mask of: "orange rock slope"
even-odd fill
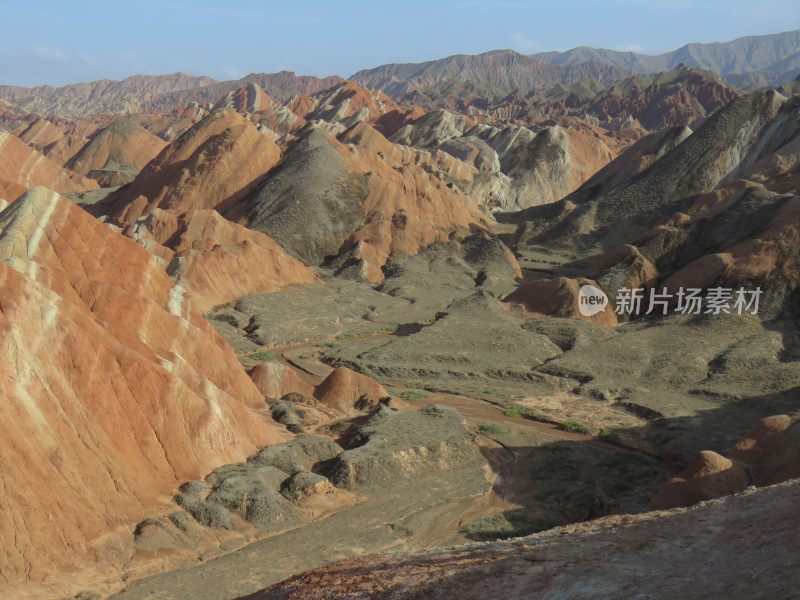
[[[269,236],[228,221],[212,210],[195,210],[184,213],[157,209],[126,227],[125,234],[138,241],[156,255],[169,261],[168,271],[191,297],[194,305],[198,310],[204,311],[213,306],[226,303],[247,295],[270,292],[292,284],[312,283],[317,280],[315,274],[298,260],[290,256]]]
[[[276,105],[260,86],[253,82],[248,82],[240,87],[230,92],[217,102],[214,108],[230,108],[240,113],[255,113],[268,110]]]
[[[391,253],[412,254],[458,230],[466,231],[472,225],[486,223],[486,216],[466,193],[452,186],[451,179],[469,185],[478,171],[445,153],[434,154],[394,145],[368,124],[360,122],[336,138],[321,126],[311,126],[301,134],[299,143],[289,145],[280,167],[281,151],[268,131],[229,108],[212,113],[168,146],[130,184],[87,210],[126,227],[157,208],[179,213],[201,209],[215,209],[230,220],[267,233],[290,252],[310,264],[320,264],[320,257],[344,254],[361,263],[366,277],[375,281],[382,277],[380,268]],[[343,187],[347,206],[340,206],[312,191],[303,191],[331,169],[339,169],[341,176],[330,181],[330,185]],[[264,203],[260,193],[274,175],[296,189],[297,202],[287,200],[287,193],[265,190],[267,210],[258,212]],[[329,220],[332,234],[328,239],[309,228],[312,221]],[[307,161],[302,155],[316,144],[327,146],[327,158],[312,155]],[[330,214],[321,217],[316,203],[329,204]],[[361,184],[355,181],[367,182],[366,197],[359,197]],[[274,202],[292,205],[273,210],[268,206]],[[303,252],[302,244],[314,246],[314,253]],[[231,279],[219,269],[214,276]]]
[[[237,361],[231,349],[196,312],[154,257],[130,240],[118,234],[54,192],[37,187],[0,214],[0,339],[6,359],[0,363],[0,428],[0,592],[13,590],[27,581],[53,584],[35,597],[68,593],[70,579],[65,573],[81,569],[84,584],[92,573],[123,565],[129,557],[130,526],[158,507],[169,506],[169,498],[180,481],[198,478],[221,464],[242,460],[260,446],[281,440],[283,433],[249,408],[263,405],[262,396]]]
[[[368,90],[351,81],[344,81],[315,95],[316,105],[314,111],[304,116],[308,119],[322,119],[330,122],[344,120],[353,117],[358,121],[372,122],[389,112],[399,111],[400,107],[390,98],[382,92]]]
[[[383,279],[381,268],[394,251],[402,255],[413,255],[433,243],[446,240],[450,233],[457,230],[467,231],[471,225],[487,223],[488,218],[469,197],[448,184],[443,165],[436,163],[436,156],[395,145],[366,123],[359,123],[342,135],[340,141],[351,146],[337,145],[337,149],[344,153],[350,172],[369,175],[368,193],[362,204],[365,217],[364,225],[351,235],[344,243],[344,249],[352,249],[355,257],[365,261],[367,278],[375,281]],[[454,167],[465,172],[470,168],[462,163]]]
[[[132,119],[119,119],[100,131],[70,160],[67,166],[71,169],[83,175],[88,175],[93,171],[116,165],[133,167],[140,170],[151,160],[157,156],[166,145],[165,142],[142,127]]]
[[[307,396],[313,396],[315,387],[311,384],[303,380],[296,370],[292,367],[276,361],[272,361],[257,364],[248,371],[251,378],[265,398],[272,399],[278,399],[289,393],[298,393]]]
[[[270,361],[255,365],[248,372],[251,378],[263,395],[269,399],[279,399],[288,394],[300,394],[313,399],[336,415],[349,414],[374,407],[380,401],[391,397],[389,392],[375,380],[345,367],[336,367],[317,387],[306,381],[294,367],[277,361]]]
[[[62,193],[97,189],[97,183],[61,167],[27,145],[20,139],[7,131],[0,131],[0,198],[10,202],[32,187],[39,186],[46,186]]]
[[[486,225],[492,219],[481,211],[471,197],[454,185],[453,181],[468,181],[476,172],[474,168],[443,153],[431,153],[393,144],[367,123],[359,122],[336,137],[324,126],[310,125],[301,132],[299,139],[287,148],[281,164],[267,175],[254,192],[244,196],[223,213],[228,218],[267,233],[289,251],[309,264],[320,264],[331,259],[354,267],[359,277],[375,281],[383,279],[381,268],[391,254],[412,255],[436,242],[447,241],[452,233]]]
[[[574,318],[606,326],[613,326],[618,324],[617,317],[613,306],[607,304],[605,309],[593,315],[585,315],[581,313],[579,291],[582,286],[589,285],[597,288],[598,284],[594,281],[582,278],[575,279],[563,277],[551,279],[538,279],[523,283],[519,288],[505,298],[506,302],[523,306],[526,310],[540,314],[563,318]]]
[[[147,165],[133,182],[92,209],[94,215],[107,215],[125,225],[156,208],[186,210],[218,207],[251,184],[274,166],[280,158],[280,150],[273,140],[243,116],[231,109],[223,109],[212,113],[194,126],[169,145]]]
[[[729,459],[713,451],[701,451],[680,473],[666,483],[651,500],[650,508],[656,510],[690,506],[699,502],[739,492],[747,488],[748,478],[744,464],[738,461]]]
[[[372,404],[390,396],[386,389],[372,378],[357,373],[346,367],[338,367],[317,386],[314,392],[314,397],[328,407],[347,413],[353,411],[359,401],[365,401]]]
[[[740,492],[750,484],[761,486],[772,485],[797,478],[800,474],[800,424],[787,415],[774,415],[763,419],[756,423],[747,435],[730,450],[728,458],[712,451],[702,451],[677,475],[665,484],[651,500],[651,508],[660,509],[689,506],[699,502]]]

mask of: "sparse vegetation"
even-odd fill
[[[495,423],[481,423],[478,428],[478,432],[489,435],[496,435],[500,434],[505,433],[505,430],[499,425]]]
[[[581,422],[573,419],[568,419],[563,422],[558,424],[558,429],[568,432],[586,434],[592,433],[588,426]]]
[[[394,534],[400,537],[408,537],[413,533],[412,530],[407,527],[401,523],[393,523],[389,525]]]
[[[619,443],[619,437],[616,432],[610,430],[604,429],[599,433],[599,437],[603,440],[610,443]]]
[[[422,390],[416,389],[412,389],[410,390],[406,390],[399,394],[400,398],[409,401],[415,401],[425,399],[428,397],[428,393]]]
[[[486,541],[490,540],[505,539],[527,535],[549,529],[557,525],[554,521],[544,518],[535,517],[518,510],[488,517],[465,525],[461,528],[461,533],[473,540]]]
[[[250,355],[249,358],[253,360],[264,362],[270,362],[275,360],[275,356],[274,353],[267,351],[261,351]]]
[[[520,414],[520,407],[516,405],[511,405],[513,406],[509,407],[503,412],[504,416],[509,417],[518,417]]]
[[[523,407],[518,405],[514,405],[519,409],[521,417],[531,420],[539,422],[547,423],[551,423],[552,419],[545,413],[537,409],[529,407]]]

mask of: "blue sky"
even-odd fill
[[[646,0],[440,0],[404,0],[387,3],[356,0],[259,0],[104,0],[70,1],[0,0],[3,30],[0,36],[0,83],[23,85],[54,84],[122,77],[139,73],[157,74],[181,71],[223,79],[240,77],[250,72],[272,72],[285,69],[303,74],[348,76],[359,69],[391,62],[417,62],[459,53],[474,53],[509,47],[527,53],[586,45],[653,53],[670,50],[692,41],[724,41],[745,35],[772,33],[800,28],[800,7],[797,0],[677,0],[657,2]]]

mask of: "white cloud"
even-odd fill
[[[521,33],[515,33],[511,35],[510,40],[511,48],[519,51],[528,53],[533,52],[540,48],[537,41]]]

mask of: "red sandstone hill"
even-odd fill
[[[273,107],[275,104],[262,88],[253,82],[247,82],[247,83],[228,93],[216,103],[215,108],[231,108],[240,113],[253,113],[265,111]]]
[[[201,311],[249,295],[274,291],[288,285],[315,282],[317,277],[302,263],[289,255],[269,236],[228,221],[212,210],[193,210],[182,213],[171,210],[156,209],[147,215],[135,221],[125,229],[124,233],[141,244],[155,255],[164,259],[170,274],[193,300],[193,304]]]
[[[159,154],[166,144],[163,140],[148,131],[132,119],[120,119],[113,122],[93,136],[67,164],[69,168],[83,175],[90,175],[93,171],[97,171],[107,168],[112,170],[116,167],[131,167],[138,171]]]
[[[307,119],[321,119],[331,122],[344,120],[356,116],[357,120],[372,122],[387,112],[399,109],[398,105],[383,92],[369,90],[351,81],[345,81],[315,95],[316,105],[314,110],[306,115]]]
[[[14,120],[22,117],[27,113],[23,109],[12,102],[5,100],[0,100],[0,122]]]
[[[280,157],[280,150],[271,138],[258,130],[256,126],[242,115],[230,109],[224,109],[213,113],[195,125],[167,147],[147,165],[133,182],[110,196],[102,203],[92,208],[94,214],[104,214],[126,225],[155,208],[174,209],[178,211],[218,207],[246,188],[272,168]]]
[[[279,399],[288,394],[299,394],[307,398],[318,410],[323,406],[327,413],[338,416],[350,415],[372,409],[382,400],[390,397],[389,392],[375,380],[345,367],[337,367],[316,387],[306,381],[293,366],[276,361],[257,364],[249,370],[250,377],[264,396],[269,399]]]
[[[15,132],[26,144],[38,150],[42,151],[49,146],[56,143],[67,134],[66,128],[50,119],[43,117],[35,116],[24,121]]]
[[[800,424],[787,415],[775,415],[762,419],[753,426],[749,433],[728,452],[729,458],[712,451],[701,451],[680,473],[663,485],[650,502],[651,508],[660,509],[689,506],[698,502],[741,492],[749,485],[774,485],[800,476]]]
[[[64,193],[94,189],[98,188],[97,183],[78,174],[63,168],[26,144],[16,136],[6,131],[0,131],[0,198],[10,202],[14,200],[26,191],[36,186],[47,186],[59,192]]]
[[[330,122],[345,122],[348,126],[361,121],[368,122],[385,136],[390,136],[405,124],[423,115],[424,111],[416,107],[402,108],[383,92],[366,89],[353,81],[347,80],[317,94],[313,98],[314,103],[313,108],[303,115],[307,120],[320,119]]]
[[[314,392],[314,397],[328,407],[344,413],[352,413],[360,401],[373,406],[380,400],[391,396],[383,386],[373,379],[364,375],[355,372],[345,367],[338,367],[331,372],[326,379],[317,386]]]
[[[454,186],[453,181],[472,177],[476,171],[459,160],[394,145],[368,124],[361,122],[335,137],[320,127],[308,127],[287,150],[281,163],[271,171],[251,194],[244,196],[223,213],[226,217],[268,234],[285,248],[309,264],[317,264],[335,258],[341,268],[351,270],[354,276],[371,280],[382,280],[381,268],[392,252],[411,255],[459,230],[466,231],[472,226],[486,223],[488,218],[468,195]]]
[[[55,193],[38,187],[0,214],[0,339],[7,359],[0,364],[2,442],[0,446],[0,482],[2,486],[0,529],[0,590],[25,580],[39,581],[65,571],[83,569],[84,581],[99,571],[121,565],[133,551],[125,535],[116,535],[157,508],[169,506],[169,497],[180,482],[200,477],[220,464],[241,460],[260,446],[280,440],[282,433],[247,406],[260,406],[264,400],[227,345],[201,317],[188,298],[146,250],[112,230]]]
[[[464,230],[486,219],[472,199],[450,183],[449,177],[467,181],[476,175],[475,169],[443,153],[437,156],[394,145],[366,123],[359,123],[336,138],[315,126],[285,150],[286,156],[278,163],[282,153],[273,140],[248,119],[229,108],[212,113],[164,149],[131,183],[89,209],[94,215],[104,215],[125,227],[158,207],[178,214],[190,210],[214,208],[231,220],[267,233],[290,252],[311,264],[318,264],[326,256],[344,253],[359,264],[365,278],[380,279],[380,269],[392,251],[412,254],[459,229]],[[326,201],[316,193],[320,186],[331,186],[325,194],[340,188],[345,204],[317,210],[315,204]],[[327,232],[317,236],[315,226],[323,221]],[[276,189],[286,184],[296,197]],[[349,106],[352,97],[343,99],[339,106]],[[366,103],[355,115],[371,108]]]

